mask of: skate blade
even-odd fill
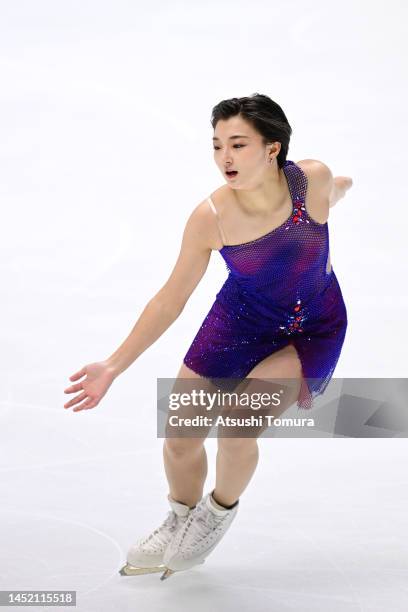
[[[166,568],[164,572],[160,578],[160,580],[164,580],[171,576],[175,571],[168,568]]]
[[[147,567],[135,567],[128,563],[127,563],[120,569],[119,574],[129,576],[136,575],[140,575],[153,573],[160,572],[167,568],[163,565],[159,566]]]
[[[172,570],[169,568],[165,568],[165,570],[161,577],[160,576],[160,580],[164,580],[170,577],[170,576],[178,571],[187,571],[185,570]],[[191,567],[197,567],[195,566],[201,565],[206,561],[204,560],[203,560],[199,562],[199,563]],[[187,569],[191,569],[193,568],[189,568]]]

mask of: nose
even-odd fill
[[[221,159],[221,160],[224,165],[232,165],[232,159],[231,155],[228,152],[224,154],[223,155]]]

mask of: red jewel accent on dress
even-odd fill
[[[294,211],[292,219],[295,224],[299,223],[300,218],[302,215],[301,209],[305,210],[304,209],[304,203],[302,199],[298,197],[297,197],[294,202]]]
[[[301,326],[302,321],[305,319],[305,315],[301,313],[297,316],[293,315],[289,315],[287,321],[286,326],[283,325],[279,328],[283,330],[288,334],[299,332],[303,332],[305,330]],[[300,299],[297,299],[297,305],[293,306],[293,310],[297,313],[302,310],[301,301]]]

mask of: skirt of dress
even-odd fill
[[[324,292],[310,300],[304,305],[306,314],[303,318],[297,316],[298,312],[288,312],[283,316],[282,309],[271,309],[267,316],[259,317],[259,312],[249,312],[247,299],[244,310],[240,298],[226,305],[220,292],[209,310],[183,360],[184,364],[200,376],[207,378],[216,386],[230,390],[236,386],[240,380],[246,377],[257,364],[270,355],[290,344],[296,348],[302,367],[302,379],[297,404],[298,408],[309,409],[313,407],[313,399],[324,392],[332,377],[342,349],[347,329],[347,312],[337,279],[332,269],[330,282]]]

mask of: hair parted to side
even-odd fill
[[[259,93],[255,93],[250,96],[223,100],[213,107],[211,118],[211,124],[214,130],[219,119],[225,120],[233,116],[239,115],[244,119],[252,124],[255,129],[262,135],[263,144],[277,141],[281,143],[281,148],[277,158],[278,168],[282,168],[287,157],[292,129],[282,108],[268,96]]]

